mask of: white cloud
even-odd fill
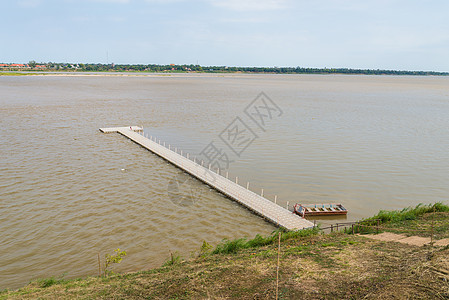
[[[434,30],[430,31],[423,29],[413,29],[397,27],[395,28],[378,26],[369,36],[369,39],[374,46],[378,49],[391,52],[395,52],[416,51],[422,49],[432,48],[448,44],[449,40],[449,34],[444,30]]]
[[[71,21],[77,23],[101,22],[106,23],[122,23],[128,20],[126,19],[128,18],[121,16],[111,16],[107,15],[101,16],[100,17],[96,16],[81,15],[79,16],[75,16],[70,18]]]
[[[112,3],[126,4],[130,2],[132,0],[89,0],[92,1],[97,2]]]
[[[266,23],[269,21],[265,18],[261,17],[251,17],[253,18],[246,17],[242,18],[232,17],[230,18],[223,18],[219,19],[220,22],[227,23],[237,24],[248,23],[254,24],[259,23]]]
[[[276,10],[283,9],[287,7],[287,0],[208,0],[211,4],[217,7],[223,8],[236,11],[261,11]]]
[[[17,4],[22,7],[27,8],[34,8],[40,5],[43,2],[40,0],[20,0],[16,2],[18,3]]]
[[[150,3],[166,4],[180,2],[185,2],[185,0],[145,0],[145,2]]]

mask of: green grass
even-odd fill
[[[65,280],[63,278],[59,278],[51,277],[50,278],[40,279],[36,280],[36,281],[41,288],[44,288],[49,287],[53,285],[63,283]]]
[[[285,241],[281,243],[279,273],[279,294],[286,299],[400,299],[406,296],[420,295],[422,299],[446,299],[449,295],[448,277],[439,271],[447,271],[445,263],[448,256],[448,248],[434,250],[429,257],[429,248],[412,246],[405,244],[387,243],[366,238],[362,236],[351,236],[341,232],[329,234],[315,234],[313,229],[307,234],[293,234],[298,238],[290,238],[292,235],[282,235]],[[200,256],[194,259],[177,264],[141,272],[112,275],[108,277],[92,277],[60,281],[53,278],[33,282],[29,285],[17,291],[3,291],[0,295],[1,299],[151,299],[274,299],[275,295],[278,246],[277,245],[278,231],[266,237],[258,237],[252,240],[234,239],[237,253],[229,254]],[[247,247],[250,240],[257,247],[238,250],[244,243]],[[268,245],[259,247],[258,245],[272,241]]]
[[[216,248],[210,253],[215,254],[226,254],[237,253],[239,250],[244,249],[261,247],[272,244],[277,242],[279,237],[279,231],[281,234],[281,242],[291,239],[297,238],[306,237],[318,234],[320,228],[316,227],[315,228],[305,229],[297,231],[291,231],[287,232],[280,230],[275,231],[269,236],[256,235],[255,238],[248,240],[246,238],[242,238],[231,240],[226,239],[216,246]]]
[[[389,211],[381,210],[378,214],[372,217],[362,220],[362,223],[366,225],[376,225],[379,219],[381,223],[394,222],[398,222],[406,220],[414,220],[422,216],[427,213],[438,212],[449,212],[449,206],[438,202],[439,203],[423,205],[422,203],[413,208],[411,207],[401,209],[403,210]]]
[[[419,204],[414,207],[408,207],[401,210],[389,211],[382,210],[375,216],[365,219],[360,222],[361,225],[369,226],[371,227],[356,226],[356,231],[362,233],[369,233],[376,232],[376,226],[379,224],[383,229],[401,233],[405,233],[409,235],[428,236],[430,235],[430,231],[432,226],[434,227],[434,234],[442,238],[448,236],[449,221],[447,217],[449,213],[449,206],[438,202],[434,204]]]
[[[0,76],[25,76],[30,74],[26,74],[18,72],[0,72]]]
[[[180,264],[182,262],[182,258],[176,251],[173,255],[173,253],[170,253],[170,257],[167,261],[166,260],[162,266],[164,267],[173,266]]]
[[[418,247],[409,245],[379,241],[356,235],[349,235],[342,232],[334,232],[330,234],[320,234],[319,227],[293,232],[276,231],[266,236],[258,235],[251,239],[242,238],[233,240],[224,240],[214,248],[210,245],[204,242],[197,257],[185,261],[175,252],[162,267],[150,270],[124,274],[116,274],[106,277],[93,277],[65,280],[61,277],[36,280],[18,291],[0,291],[0,299],[14,298],[21,299],[71,299],[75,298],[92,299],[98,298],[111,299],[214,299],[233,298],[237,299],[274,298],[275,292],[279,233],[281,237],[279,275],[279,294],[286,299],[360,299],[365,298],[388,299],[419,295],[424,299],[445,299],[449,297],[449,277],[447,261],[449,246],[438,248]],[[381,213],[386,217],[382,227],[394,226],[398,229],[408,230],[414,223],[421,227],[440,222],[439,230],[449,234],[449,211],[447,205],[435,204],[436,205],[423,205],[394,212],[382,212],[370,219],[376,220]],[[433,207],[437,213],[433,214]]]

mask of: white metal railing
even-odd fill
[[[247,185],[246,188],[231,180],[201,165],[197,162],[188,158],[177,152],[177,146],[173,152],[170,144],[168,149],[161,140],[152,137],[148,138],[127,128],[120,128],[118,132],[172,163],[182,169],[204,182],[264,217],[277,225],[290,229],[298,229],[312,227],[313,223],[293,214],[288,210],[283,208],[277,204],[250,190]],[[187,152],[185,156],[190,156]]]

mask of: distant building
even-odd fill
[[[30,67],[26,64],[0,64],[0,68],[20,69],[24,68],[28,68]]]
[[[28,67],[28,65],[22,64],[10,64],[10,67],[13,68],[24,68]]]

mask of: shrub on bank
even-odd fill
[[[378,214],[372,217],[362,220],[362,224],[370,226],[373,226],[377,224],[377,220],[380,220],[380,223],[395,222],[399,222],[407,220],[414,220],[423,215],[427,213],[438,212],[449,212],[449,206],[444,204],[440,202],[433,204],[418,204],[415,208],[410,207],[402,209],[403,210],[389,211],[381,210]]]
[[[212,254],[223,254],[236,253],[238,250],[243,249],[260,247],[275,243],[278,241],[279,232],[281,232],[281,241],[283,241],[294,238],[305,237],[316,235],[319,231],[319,227],[313,227],[315,228],[304,229],[296,231],[291,231],[275,230],[272,234],[268,236],[256,235],[255,238],[248,240],[246,238],[242,238],[231,240],[226,239],[216,246],[216,247],[212,252]]]

